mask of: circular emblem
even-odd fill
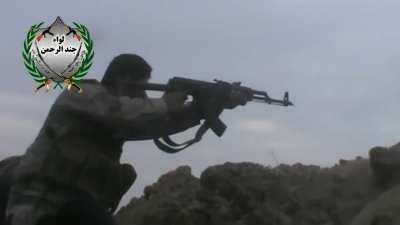
[[[70,91],[72,87],[76,88],[78,92],[82,92],[79,83],[83,77],[87,74],[92,64],[92,60],[94,56],[93,43],[88,30],[84,25],[74,22],[75,27],[71,27],[65,24],[59,16],[48,28],[41,28],[43,22],[32,26],[27,34],[23,47],[23,57],[25,66],[32,77],[39,85],[35,91],[37,91],[43,87],[48,91],[54,82],[54,89],[58,87],[62,89],[64,84]]]

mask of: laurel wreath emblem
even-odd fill
[[[32,77],[39,85],[35,91],[37,91],[41,88],[45,86],[48,91],[49,87],[52,80],[43,75],[38,69],[35,63],[35,61],[30,50],[40,29],[43,24],[43,22],[36,24],[32,25],[28,32],[24,41],[23,48],[23,58],[24,64],[29,73]],[[66,84],[69,91],[72,85],[77,88],[80,92],[82,91],[79,85],[80,81],[86,76],[92,66],[92,62],[94,55],[93,45],[93,41],[87,28],[87,27],[82,24],[75,22],[72,23],[76,26],[75,28],[79,33],[83,41],[86,48],[86,53],[83,60],[81,65],[75,74],[71,76],[71,78],[64,81]],[[62,90],[63,87],[61,83],[56,81],[56,86],[55,84],[54,89],[59,86]]]
[[[84,25],[74,22],[73,23],[76,27],[76,28],[81,35],[81,36],[84,41],[85,46],[87,50],[86,56],[85,57],[80,68],[79,69],[72,77],[72,82],[76,84],[78,84],[81,80],[88,72],[92,65],[92,61],[94,56],[93,43],[92,38],[91,40],[90,34],[88,30]]]
[[[39,83],[39,85],[44,86],[46,83],[48,79],[40,73],[40,72],[37,68],[33,58],[32,57],[30,50],[33,43],[38,32],[41,28],[41,26],[43,23],[42,21],[41,23],[33,25],[31,27],[28,33],[24,42],[23,50],[23,54],[24,64],[29,73],[35,81]]]

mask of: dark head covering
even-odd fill
[[[150,78],[151,71],[152,69],[150,65],[141,57],[137,55],[133,54],[121,54],[114,58],[109,65],[106,71],[102,80],[102,83],[106,85],[113,83],[117,79],[130,79],[133,81]]]
[[[109,65],[105,73],[101,82],[105,86],[109,89],[114,93],[118,93],[118,89],[126,89],[117,86],[118,80],[129,81],[135,82],[136,81],[150,78],[152,69],[150,65],[141,57],[137,55],[133,54],[121,54],[114,58]],[[144,94],[138,94],[141,96]]]

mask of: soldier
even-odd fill
[[[14,175],[15,169],[18,165],[20,160],[20,156],[12,156],[0,161],[0,224],[5,224],[5,215],[8,199],[9,192],[10,188],[14,182]]]
[[[132,140],[141,140],[152,139],[183,131],[200,123],[202,116],[195,104],[185,104],[186,95],[178,92],[164,94],[162,98],[147,98],[145,91],[133,88],[126,83],[133,82],[146,82],[150,79],[151,68],[145,60],[136,55],[122,54],[112,60],[101,82],[94,80],[85,80],[80,84],[83,90],[81,94],[65,91],[58,97],[50,110],[47,118],[37,137],[33,143],[27,150],[16,171],[16,183],[12,186],[7,207],[7,218],[11,225],[32,225],[43,216],[53,214],[64,205],[70,202],[79,201],[79,196],[88,195],[100,206],[109,212],[114,212],[121,198],[133,183],[136,178],[134,167],[119,162],[124,142]],[[248,99],[243,98],[231,99],[237,105],[244,105]]]

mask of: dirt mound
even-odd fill
[[[274,168],[248,162],[238,163],[227,163],[210,167],[204,171],[199,178],[192,175],[190,166],[183,166],[160,177],[157,182],[145,188],[143,196],[133,199],[117,213],[116,218],[120,225],[205,225],[346,225],[400,225],[400,171],[400,143],[389,148],[377,147],[370,150],[370,159],[357,158],[353,160],[341,160],[334,166],[330,168],[322,168],[318,166],[297,164],[291,165],[280,165]],[[0,182],[4,199],[0,202],[5,203],[9,186],[14,180],[13,170],[18,165],[19,157],[11,157],[0,162]]]
[[[121,225],[143,225],[147,224],[162,225],[172,224],[179,225],[202,225],[206,224],[213,225],[233,225],[250,224],[259,225],[266,224],[299,225],[348,224],[368,203],[377,198],[383,189],[375,184],[374,173],[370,168],[368,159],[357,158],[349,161],[342,160],[332,168],[324,168],[299,164],[291,165],[282,165],[272,168],[252,163],[228,163],[211,167],[205,170],[198,179],[193,176],[188,166],[181,167],[164,175],[154,184],[147,187],[142,197],[132,199],[128,205],[120,210],[116,216]]]

